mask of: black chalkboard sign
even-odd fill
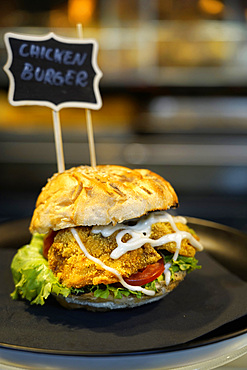
[[[5,33],[5,41],[8,53],[8,59],[4,69],[8,75],[10,81],[9,100],[12,105],[38,105],[47,106],[57,111],[65,107],[77,107],[93,109],[99,109],[102,105],[99,89],[99,81],[103,74],[98,67],[97,62],[97,56],[98,46],[96,40],[69,38],[60,37],[52,33],[42,36],[24,35],[13,33]]]

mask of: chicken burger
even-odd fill
[[[33,304],[43,304],[49,295],[55,296],[59,303],[68,308],[84,308],[95,311],[133,307],[159,300],[171,291],[183,280],[187,273],[199,267],[195,258],[196,251],[203,250],[198,237],[187,225],[185,218],[170,215],[167,210],[178,206],[178,198],[172,186],[160,176],[146,169],[130,169],[125,167],[108,165],[94,167],[80,166],[53,175],[39,195],[30,225],[30,231],[33,235],[31,243],[19,249],[14,257],[11,266],[16,290],[11,294],[14,299],[21,297],[28,300]]]

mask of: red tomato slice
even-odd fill
[[[124,278],[125,282],[131,285],[136,286],[141,286],[153,281],[154,280],[160,276],[164,271],[164,262],[162,257],[159,261],[153,264],[149,265],[143,270],[131,275],[129,278]]]
[[[47,260],[48,256],[48,252],[50,248],[53,243],[55,236],[57,233],[57,232],[52,230],[44,237],[43,246],[43,255]]]

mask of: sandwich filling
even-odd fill
[[[137,291],[150,296],[154,295],[155,291],[131,284],[131,277],[151,265],[158,265],[160,275],[164,274],[166,286],[170,284],[171,276],[170,268],[173,262],[177,261],[179,256],[194,257],[196,250],[202,250],[203,248],[186,224],[186,219],[182,217],[173,217],[166,212],[152,212],[148,216],[144,216],[139,219],[115,225],[70,228],[58,231],[48,252],[48,262],[50,268],[61,283],[67,287],[80,288],[90,285],[121,283],[123,287],[133,291]],[[164,251],[164,261],[163,268],[160,262],[162,255],[157,250]],[[165,257],[166,253],[173,256],[166,262]]]
[[[202,250],[202,247],[193,231],[186,224],[186,219],[179,217],[173,217],[164,212],[157,212],[145,217],[113,226],[69,228],[44,235],[38,233],[34,234],[30,243],[20,248],[12,260],[11,267],[15,285],[15,289],[11,295],[14,300],[20,296],[28,300],[33,304],[39,304],[43,305],[50,294],[66,297],[70,295],[84,295],[105,300],[132,297],[139,299],[151,298],[155,293],[155,297],[163,291],[169,292],[174,289],[185,276],[189,272],[200,267],[194,257],[196,250]]]

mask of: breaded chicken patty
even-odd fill
[[[109,284],[118,282],[118,278],[110,272],[86,257],[78,245],[69,229],[65,229],[59,231],[56,235],[53,243],[48,252],[48,258],[49,266],[59,281],[68,287],[80,288],[88,285]],[[160,260],[161,256],[151,245],[147,243],[143,246],[133,251],[129,251],[116,260],[110,257],[111,252],[117,247],[116,236],[119,230],[108,237],[104,237],[100,234],[93,234],[90,227],[77,227],[76,229],[84,245],[89,253],[94,257],[99,259],[106,265],[117,270],[123,277],[128,277],[140,270]],[[160,222],[152,225],[151,239],[159,239],[162,235],[173,233],[170,223],[164,223]],[[190,245],[188,239],[183,239],[179,255],[189,256],[193,257],[195,253],[195,249]],[[176,250],[176,243],[171,241],[158,249],[165,249],[173,254]],[[190,231],[186,225],[177,222],[177,227],[181,230]],[[131,238],[130,234],[126,234],[121,241],[125,242]]]

